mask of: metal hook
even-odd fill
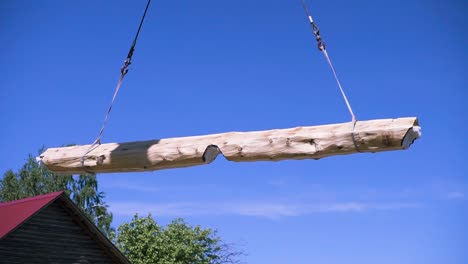
[[[128,72],[128,68],[131,63],[131,60],[128,56],[124,62],[124,64],[121,68],[121,75],[123,76],[127,74]]]

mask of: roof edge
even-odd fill
[[[13,205],[14,204],[18,204],[31,201],[48,198],[57,197],[64,193],[64,191],[59,191],[55,192],[46,194],[29,197],[21,199],[4,202],[0,203],[0,207]]]
[[[76,205],[67,195],[60,195],[58,200],[63,202],[68,210],[74,215],[71,216],[79,218],[81,224],[85,226],[92,237],[97,240],[98,243],[102,246],[105,251],[109,253],[112,260],[115,255],[121,263],[130,264],[130,262],[127,258],[106,236],[89,218],[83,211],[83,210]]]
[[[2,239],[6,237],[20,227],[30,219],[40,212],[41,210],[55,201],[59,198],[59,197],[64,196],[64,191],[59,191],[55,192],[21,199],[17,200],[15,200],[3,203],[0,203],[0,207],[3,207],[10,206],[33,201],[45,199],[50,199],[40,207],[37,209],[30,215],[21,221],[16,223],[17,224],[6,232],[7,233],[0,234],[0,239]]]

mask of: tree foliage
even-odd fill
[[[104,200],[104,193],[98,191],[98,184],[96,175],[81,175],[77,176],[67,175],[58,175],[53,173],[37,163],[34,157],[30,154],[21,169],[16,173],[11,170],[6,171],[0,181],[0,202],[4,202],[59,191],[64,191],[78,207],[80,207],[91,220],[108,236],[112,233],[111,227],[112,215],[107,210]]]
[[[140,217],[136,214],[130,222],[122,224],[118,228],[117,235],[115,240],[118,247],[127,257],[133,264],[186,264],[184,263],[200,264],[239,263],[236,259],[242,253],[234,251],[230,245],[224,243],[217,235],[216,230],[208,229],[203,229],[199,226],[193,227],[189,225],[182,219],[177,219],[173,221],[165,227],[161,227],[152,217],[151,214],[146,217]]]
[[[160,226],[149,214],[146,218],[135,215],[129,223],[125,223],[118,227],[117,233],[111,229],[112,215],[107,209],[104,199],[104,193],[98,191],[98,184],[96,175],[81,175],[77,176],[67,175],[57,175],[36,163],[35,156],[29,155],[24,165],[16,172],[9,170],[5,172],[0,182],[0,203],[58,191],[64,191],[78,207],[82,209],[86,214],[107,236],[111,238],[132,263],[139,264],[153,263],[158,264],[211,264],[238,263],[237,259],[242,253],[234,250],[232,246],[222,241],[216,230],[204,229],[199,226],[192,227],[180,218],[173,221],[165,227]]]

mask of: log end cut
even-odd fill
[[[408,149],[414,142],[414,141],[420,137],[421,137],[421,127],[419,126],[414,126],[410,128],[409,128],[407,132],[402,141],[401,145],[402,149]]]

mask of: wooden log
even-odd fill
[[[327,156],[350,154],[360,152],[375,152],[406,149],[420,136],[420,128],[416,117],[373,120],[335,124],[249,132],[235,132],[207,135],[134,142],[101,144],[94,147],[85,157],[82,164],[81,159],[91,145],[83,145],[48,149],[38,157],[48,169],[56,173],[67,174],[78,174],[88,172],[100,173],[148,171],[171,168],[178,168],[206,164],[212,162],[220,152],[230,161],[276,161],[288,159],[319,159]]]

